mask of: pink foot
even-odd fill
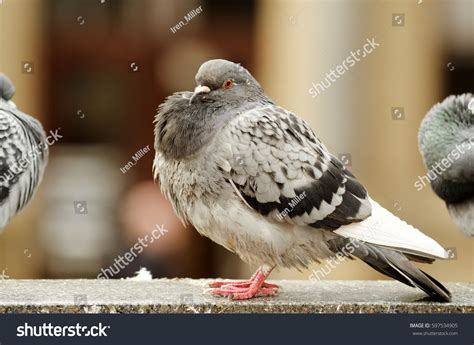
[[[266,283],[265,280],[268,276],[273,268],[265,265],[262,265],[257,271],[250,280],[244,281],[217,281],[209,284],[210,287],[209,292],[213,295],[232,298],[234,300],[243,300],[252,298],[258,296],[273,296],[278,292],[279,286],[274,284]]]
[[[276,294],[278,290],[277,289],[265,288],[256,289],[248,288],[229,288],[224,286],[224,287],[212,289],[210,293],[217,296],[225,297],[229,297],[233,300],[245,300],[250,299],[254,297],[265,297],[272,296]]]

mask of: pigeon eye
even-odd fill
[[[223,85],[224,88],[226,89],[230,89],[233,85],[233,83],[231,79],[229,79],[225,81]]]

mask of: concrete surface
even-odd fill
[[[204,293],[208,280],[176,279],[159,279],[147,281],[121,280],[12,280],[0,280],[0,313],[474,313],[474,283],[447,283],[446,285],[453,295],[453,300],[450,304],[427,301],[423,292],[394,281],[272,281],[282,286],[279,294],[272,298],[258,298],[248,301],[231,301],[225,298],[214,297]]]

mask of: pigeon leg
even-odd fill
[[[219,296],[228,296],[235,300],[240,300],[249,299],[256,296],[271,296],[277,293],[279,286],[274,284],[266,283],[265,280],[273,269],[274,268],[263,264],[257,270],[250,280],[244,281],[224,281],[214,282],[209,285],[213,288],[208,290],[211,294]]]

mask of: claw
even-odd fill
[[[209,284],[210,288],[204,291],[216,296],[229,297],[234,300],[246,300],[254,297],[267,296],[273,296],[278,292],[279,286],[275,284],[267,283],[265,281],[273,268],[264,265],[260,267],[250,280],[242,281],[216,281]]]

